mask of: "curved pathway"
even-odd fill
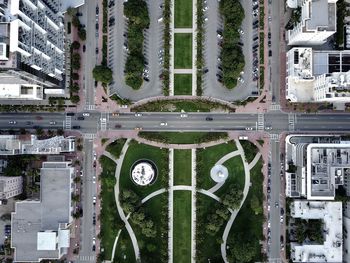
[[[141,143],[157,147],[161,148],[176,149],[192,149],[203,148],[213,146],[224,143],[231,140],[232,139],[226,138],[228,139],[222,139],[214,141],[204,143],[196,144],[170,144],[159,142],[154,141],[142,138],[142,137],[137,136],[135,139],[137,141]]]
[[[129,146],[130,139],[128,139],[125,143],[122,149],[122,151],[119,159],[116,160],[109,152],[105,151],[103,154],[112,160],[116,163],[116,169],[115,174],[116,182],[114,190],[116,203],[118,212],[121,219],[124,223],[132,242],[136,259],[137,261],[140,260],[140,252],[136,236],[125,215],[120,203],[119,196],[120,189],[119,188],[119,181],[121,168],[125,154],[126,153]],[[114,250],[116,246],[115,246],[112,253],[114,254]]]
[[[243,197],[239,208],[234,210],[235,211],[231,211],[231,215],[229,220],[226,225],[224,231],[222,238],[223,241],[221,245],[221,251],[222,257],[225,263],[229,263],[227,256],[226,250],[227,244],[227,238],[228,236],[233,223],[245,200],[249,191],[249,188],[251,184],[250,179],[250,165],[246,162],[245,155],[244,151],[238,139],[235,140],[238,150],[241,151],[241,155],[244,167],[245,177],[245,183],[243,191]],[[256,163],[260,157],[261,153],[258,153],[250,164],[256,164]]]
[[[148,195],[144,198],[141,200],[141,204],[143,204],[149,200],[150,199],[156,196],[166,192],[167,190],[164,188],[157,190]]]

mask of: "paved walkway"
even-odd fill
[[[196,149],[192,149],[191,152],[191,185],[192,189],[191,194],[192,203],[191,210],[191,257],[191,262],[195,263],[196,253]]]
[[[151,193],[141,200],[141,204],[144,204],[146,202],[150,199],[156,196],[166,192],[167,190],[165,188],[161,188],[163,189],[160,189]]]
[[[174,74],[192,74],[192,69],[174,69]]]
[[[120,229],[118,232],[113,245],[111,259],[110,261],[113,262],[114,260],[115,252],[117,244],[120,234],[122,230]]]
[[[174,33],[192,33],[193,29],[192,31],[192,28],[174,28]]]
[[[169,226],[168,241],[169,261],[167,262],[172,263],[173,261],[173,218],[174,220],[173,211],[173,198],[174,174],[174,149],[169,149],[169,199],[168,201],[169,205],[168,210],[169,208]]]
[[[130,139],[128,139],[124,145],[122,149],[122,152],[120,157],[117,161],[110,153],[104,151],[104,155],[105,155],[111,159],[116,163],[116,173],[115,171],[116,182],[114,190],[116,203],[118,212],[121,219],[124,223],[132,242],[136,259],[136,260],[140,260],[140,252],[137,240],[135,234],[126,217],[120,203],[119,196],[120,189],[119,188],[119,181],[121,168],[125,154],[126,153],[129,146]]]

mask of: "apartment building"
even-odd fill
[[[300,21],[296,24],[292,30],[288,30],[286,36],[288,41],[288,45],[320,45],[324,43],[331,36],[336,32],[336,4],[337,0],[295,0],[293,1],[287,1],[287,4],[292,8],[301,8],[301,14]]]
[[[286,87],[286,98],[292,102],[346,102],[350,101],[350,51],[326,51],[314,50],[310,47],[297,47],[287,51],[287,64]]]
[[[21,176],[0,176],[0,199],[6,199],[19,195],[23,192],[23,177]]]

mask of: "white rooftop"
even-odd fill
[[[37,235],[37,250],[56,250],[56,233],[54,232],[38,232]]]
[[[291,204],[291,216],[295,218],[308,219],[322,219],[324,223],[323,228],[324,240],[324,244],[319,244],[305,243],[301,245],[296,243],[291,243],[291,251],[292,249],[291,257],[294,262],[342,262],[342,202],[309,201],[297,200]]]

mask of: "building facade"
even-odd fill
[[[23,177],[21,176],[10,176],[12,177],[6,176],[0,176],[0,199],[8,199],[15,196],[20,195],[23,191]]]

